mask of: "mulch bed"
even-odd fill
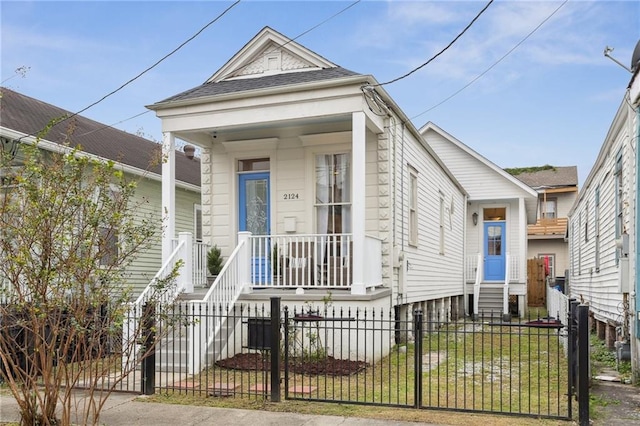
[[[364,370],[368,365],[366,362],[337,359],[331,356],[319,359],[297,358],[289,361],[289,371],[300,374],[335,376],[348,376]],[[270,359],[269,355],[265,355],[258,353],[242,353],[229,358],[217,361],[216,365],[223,368],[248,371],[270,371],[271,367]],[[283,360],[281,363],[281,369],[285,369]]]

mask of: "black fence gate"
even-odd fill
[[[286,399],[495,413],[542,418],[567,419],[572,418],[572,403],[580,376],[576,362],[579,354],[577,340],[577,323],[574,310],[571,318],[560,320],[549,318],[515,319],[509,322],[487,320],[476,321],[466,318],[455,321],[437,318],[435,313],[416,311],[403,317],[380,311],[332,311],[309,315],[304,312],[289,312],[285,307],[284,322],[284,391]],[[586,391],[588,417],[588,387]]]

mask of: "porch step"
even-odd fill
[[[162,372],[187,373],[189,360],[194,356],[193,351],[200,351],[207,343],[207,335],[198,336],[203,339],[202,341],[190,342],[188,338],[186,329],[181,329],[180,333],[170,334],[161,340],[156,351],[156,371]],[[237,325],[241,317],[222,318],[222,324],[218,333],[201,361],[211,364],[224,356],[229,338],[234,332]]]
[[[501,318],[503,314],[503,288],[499,287],[488,287],[481,284],[478,305],[478,312],[480,317],[485,318]]]
[[[183,301],[202,300],[208,291],[210,287],[194,287],[194,289],[193,293],[182,293],[177,297],[177,301]]]

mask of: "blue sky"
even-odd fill
[[[500,1],[496,0],[455,44],[427,66],[385,88],[418,128],[430,120],[502,168],[549,164],[577,166],[581,184],[593,164],[632,75],[603,54],[606,45],[615,48],[611,55],[628,67],[633,49],[640,38],[640,1]],[[129,85],[81,114],[97,121],[156,140],[161,140],[160,120],[144,107],[204,82],[266,25],[293,39],[311,29],[295,41],[339,65],[362,74],[371,74],[381,83],[400,77],[428,60],[452,41],[488,2],[484,1],[304,1],[242,1],[175,53]],[[1,1],[1,85],[74,112],[94,103],[161,59],[233,4],[229,1],[140,1]],[[24,75],[14,72],[20,67],[29,67]]]

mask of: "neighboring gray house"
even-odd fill
[[[55,126],[41,139],[38,146],[42,149],[52,151],[60,151],[66,148],[62,145],[68,140],[72,146],[80,145],[84,153],[98,159],[116,161],[119,167],[128,174],[141,178],[135,196],[136,200],[147,199],[145,210],[141,214],[152,213],[158,218],[158,227],[161,228],[161,166],[159,161],[161,145],[138,136],[127,133],[76,114],[70,119]],[[7,88],[0,88],[0,135],[3,147],[17,146],[17,154],[14,160],[15,165],[19,165],[21,160],[20,144],[33,144],[36,140],[35,134],[42,130],[52,119],[73,114],[55,106],[24,95]],[[176,224],[177,230],[195,233],[197,239],[200,234],[200,162],[198,158],[189,158],[182,153],[176,153],[176,174],[175,189],[177,205]],[[137,257],[128,270],[129,282],[139,294],[144,289],[161,266],[160,233],[158,231],[157,244]],[[73,131],[69,138],[67,130],[71,127]],[[194,277],[193,279],[202,280],[206,277]]]
[[[578,191],[578,172],[576,166],[544,166],[524,169],[505,169],[517,178],[538,192],[538,204],[539,208],[537,223],[528,225],[528,258],[546,259],[549,269],[549,279],[554,282],[557,278],[559,282],[565,280],[565,273],[569,268],[568,240],[567,228],[568,214],[577,197]]]
[[[619,358],[631,358],[633,378],[637,384],[640,379],[640,276],[638,272],[640,267],[638,230],[640,226],[640,199],[638,195],[640,188],[640,129],[640,42],[637,43],[631,60],[632,77],[595,162],[579,193],[577,201],[569,213],[569,238],[570,260],[569,294],[580,302],[588,304],[594,327],[599,337],[605,340],[608,346],[616,349]]]

